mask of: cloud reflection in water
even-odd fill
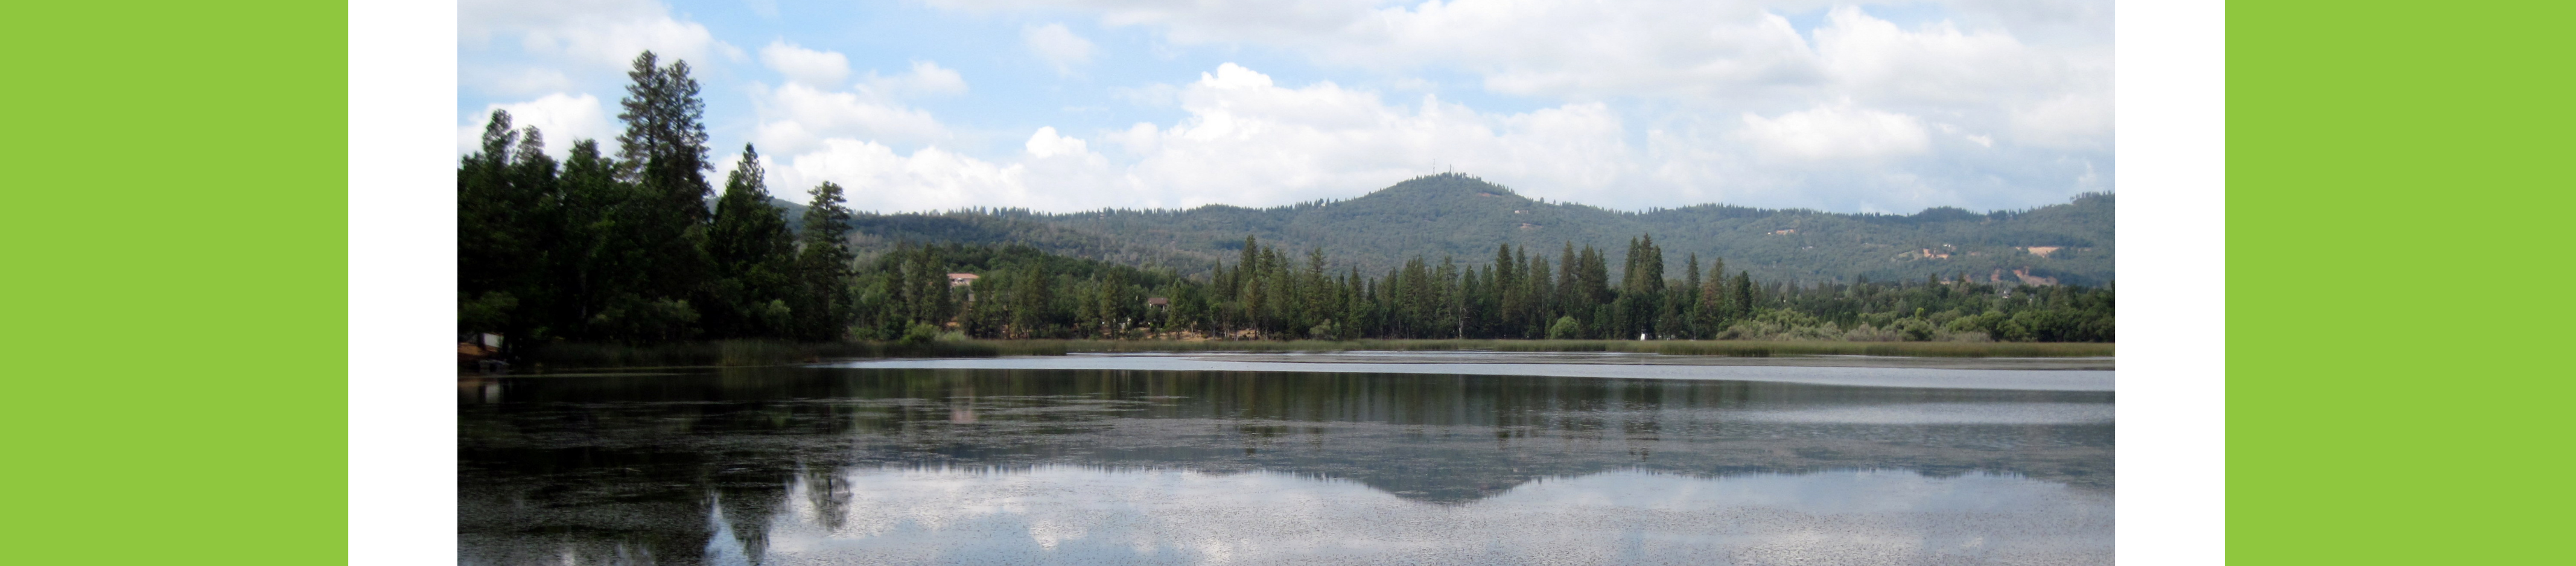
[[[819,488],[802,479],[790,486],[787,505],[768,523],[764,564],[1318,564],[1367,563],[1592,564],[1892,564],[1961,563],[2108,564],[2112,558],[2110,495],[2017,476],[1974,473],[1934,478],[1903,470],[1848,470],[1795,474],[1750,474],[1711,478],[1633,470],[1537,481],[1470,504],[1413,501],[1351,481],[1272,472],[1217,474],[1172,469],[1112,469],[1051,465],[1017,470],[870,468],[846,470],[840,487]],[[717,525],[726,533],[743,525]]]

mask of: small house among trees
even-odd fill
[[[958,287],[971,286],[974,282],[980,278],[977,274],[969,273],[949,273],[947,275],[951,287]]]

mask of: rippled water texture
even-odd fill
[[[811,367],[569,377],[470,378],[460,381],[460,563],[472,564],[2110,564],[2112,547],[2112,393],[2105,391],[1823,385],[1791,382],[1399,373],[1168,371],[1092,369],[912,369]]]

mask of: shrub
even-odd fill
[[[926,323],[916,323],[908,328],[905,333],[898,341],[903,344],[910,345],[919,344],[936,340],[941,333],[939,327]]]
[[[1895,329],[1903,341],[1929,341],[1935,338],[1938,328],[1934,323],[1920,318],[1909,318],[1900,321],[1896,324]]]
[[[1566,340],[1583,338],[1584,334],[1581,323],[1571,316],[1566,316],[1558,319],[1548,330],[1548,338],[1554,340]]]

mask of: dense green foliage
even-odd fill
[[[2114,339],[2112,290],[2074,286],[2001,286],[1970,281],[1927,279],[1891,284],[1867,282],[1802,286],[1754,281],[1744,270],[1728,277],[1724,261],[1687,256],[1681,278],[1662,278],[1664,253],[1650,237],[1632,240],[1619,278],[1612,279],[1603,251],[1564,244],[1555,260],[1516,247],[1498,246],[1493,261],[1480,265],[1415,258],[1381,275],[1334,269],[1320,248],[1300,257],[1247,237],[1236,261],[1220,264],[1205,278],[1045,253],[1029,245],[905,245],[875,258],[859,269],[851,338],[916,342],[960,338],[1200,338],[1353,340],[1358,339],[1653,339],[2110,342]],[[979,274],[971,285],[952,285],[950,273]]]
[[[1623,239],[1650,233],[1671,254],[1729,258],[1732,266],[1762,280],[1808,283],[1966,276],[1991,283],[2020,283],[2019,269],[2037,281],[2099,286],[2114,281],[2114,196],[2088,193],[2067,203],[2022,211],[1976,213],[1954,208],[1931,208],[1912,215],[1847,214],[1710,205],[1631,212],[1531,199],[1467,175],[1443,174],[1409,180],[1357,198],[1260,209],[1213,205],[1185,210],[1111,210],[1053,215],[1012,209],[858,216],[858,246],[873,250],[890,249],[898,242],[1026,243],[1050,252],[1135,265],[1162,265],[1192,275],[1208,273],[1217,263],[1235,258],[1246,233],[1293,250],[1321,247],[1335,253],[1333,269],[1358,268],[1371,274],[1398,267],[1413,257],[1482,256],[1502,244],[1543,250],[1569,241],[1611,252],[1610,262],[1625,264]]]
[[[1889,218],[1705,206],[1637,215],[1530,201],[1468,176],[1444,175],[1416,179],[1359,200],[1258,211],[1231,207],[1053,216],[1014,212],[884,216],[852,213],[844,188],[827,182],[808,191],[809,203],[783,206],[769,196],[760,155],[749,145],[710,206],[702,106],[685,62],[660,66],[649,51],[634,61],[617,158],[580,139],[560,165],[545,153],[541,131],[512,129],[508,113],[494,111],[480,149],[459,162],[459,330],[499,332],[529,339],[663,343],[680,340],[889,340],[913,345],[962,338],[1560,339],[1660,339],[2111,342],[2112,291],[1958,271],[1927,271],[1892,284],[1824,277],[1798,281],[1754,276],[1756,270],[1778,271],[1787,255],[1828,255],[1799,244],[1809,239],[1941,234],[1970,246],[2007,241],[1977,238],[2046,224],[2045,217],[2108,213],[2108,195],[2039,213],[1977,216],[1958,211]],[[1652,236],[1632,237],[1616,252],[1586,243],[1605,227],[1651,224],[1695,214],[1718,220],[1684,235],[1753,230],[1785,222],[1799,233],[1767,234],[1748,261],[1667,249]],[[1253,234],[1220,245],[1151,247],[1232,222]],[[1459,242],[1499,234],[1509,236],[1471,254],[1413,254],[1394,261],[1373,254],[1417,248],[1448,250]],[[1553,227],[1494,229],[1460,201],[1485,205]],[[1082,229],[1150,220],[1170,228],[1135,239]],[[1300,255],[1263,242],[1263,232],[1301,234],[1318,241]],[[2083,237],[2035,232],[2008,241],[2109,246]],[[1562,235],[1552,261],[1546,248],[1520,242]],[[1389,237],[1359,228],[1431,230]],[[1898,265],[1955,266],[1934,257]],[[1327,250],[1359,249],[1355,258],[1334,259]]]
[[[547,156],[541,132],[532,127],[513,131],[508,113],[494,111],[478,151],[463,158],[459,167],[459,322],[461,331],[493,331],[526,338],[655,342],[699,338],[785,338],[825,340],[841,336],[849,303],[846,295],[848,213],[838,187],[817,187],[800,238],[768,199],[758,155],[749,149],[710,210],[702,100],[685,61],[662,66],[649,51],[635,59],[621,118],[627,127],[614,158],[591,140],[576,141],[562,164]]]

